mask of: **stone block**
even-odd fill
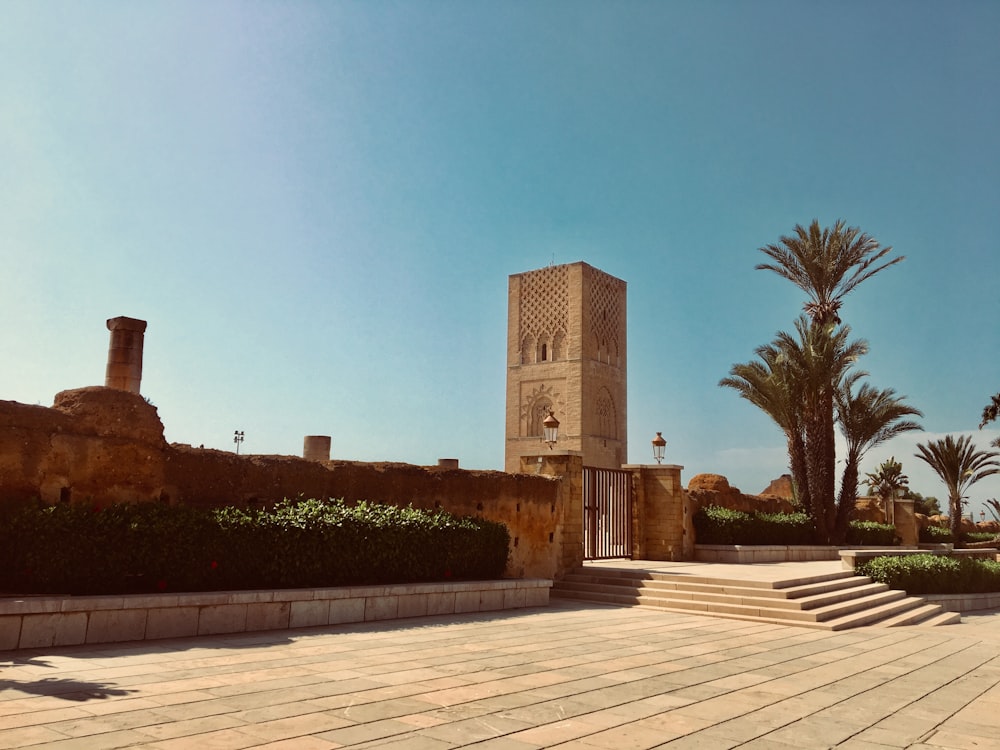
[[[200,608],[198,623],[198,634],[203,635],[244,632],[246,628],[247,604],[221,604],[205,606]]]
[[[247,604],[246,625],[246,631],[256,631],[286,629],[289,627],[291,606],[289,602],[260,602]]]
[[[502,609],[524,608],[526,599],[526,589],[518,587],[503,590]]]
[[[426,614],[431,615],[451,614],[455,612],[455,592],[451,591],[426,594],[427,609]]]
[[[13,650],[17,648],[20,636],[22,616],[12,615],[9,616],[0,616],[0,651]]]
[[[289,627],[293,628],[310,627],[329,624],[331,602],[323,600],[290,601]]]
[[[427,594],[413,594],[415,595],[403,596],[398,597],[398,602],[397,617],[403,618],[424,616],[428,613]]]
[[[150,609],[147,614],[146,633],[146,639],[176,638],[192,636],[198,633],[199,608],[193,607],[166,607]]]
[[[362,622],[365,620],[365,608],[366,600],[363,598],[344,598],[330,601],[328,620],[328,624],[340,624]]]
[[[366,598],[365,611],[365,621],[370,621],[392,619],[397,617],[400,596],[386,595],[384,596],[374,596]]]
[[[120,610],[98,610],[91,613],[89,620],[86,637],[86,643],[103,643],[141,640],[145,638],[147,611],[138,609]]]
[[[549,586],[541,586],[539,587],[533,587],[526,590],[525,607],[548,606],[549,602],[550,589]]]
[[[88,617],[87,613],[78,612],[74,613],[31,614],[23,616],[22,621],[19,648],[32,648],[81,644],[85,642]]]
[[[480,591],[459,591],[455,593],[455,613],[474,612],[480,611]]]

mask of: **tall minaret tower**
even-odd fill
[[[542,440],[542,421],[551,409],[560,423],[557,450],[580,451],[585,467],[618,468],[627,461],[626,282],[579,261],[509,276],[505,471],[520,472],[520,458],[547,450]]]

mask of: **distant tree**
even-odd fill
[[[917,445],[918,452],[916,456],[927,463],[943,481],[948,491],[950,531],[956,544],[960,544],[963,495],[968,488],[982,479],[1000,472],[1000,452],[977,450],[972,441],[971,436],[965,435],[956,439],[947,434],[944,438]]]
[[[880,265],[875,264],[893,250],[889,246],[881,247],[877,241],[857,228],[847,226],[839,219],[832,228],[821,228],[817,219],[812,221],[808,229],[796,224],[793,235],[781,237],[779,242],[759,249],[774,262],[757,264],[756,269],[772,271],[793,283],[808,295],[808,299],[803,308],[814,324],[824,326],[840,324],[839,311],[844,297],[862,282],[885,268],[903,260],[904,256],[894,258]]]
[[[864,482],[869,488],[872,493],[878,497],[882,503],[887,522],[893,522],[893,503],[896,498],[900,497],[907,488],[909,479],[902,471],[902,465],[892,457],[878,466],[875,472],[867,473]]]
[[[903,497],[914,501],[914,511],[927,516],[938,515],[943,515],[943,511],[940,507],[940,502],[938,498],[932,496],[926,497],[920,493],[912,490],[907,490]]]
[[[842,433],[847,441],[847,452],[838,501],[838,538],[843,528],[844,537],[856,502],[860,463],[867,451],[906,431],[922,429],[919,424],[904,418],[910,416],[923,416],[919,410],[903,403],[904,396],[897,396],[893,389],[880,390],[866,383],[861,384],[856,393],[854,387],[866,373],[857,371],[848,375],[836,395],[838,421]]]
[[[979,429],[983,429],[985,425],[996,420],[1000,414],[1000,393],[991,396],[991,403],[984,407],[982,414],[981,421],[979,425]],[[1000,447],[1000,437],[990,442],[993,447]]]

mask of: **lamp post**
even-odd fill
[[[558,437],[558,433],[559,421],[554,417],[554,412],[550,409],[548,414],[542,422],[543,430],[543,439],[550,450],[557,441]]]
[[[240,447],[241,444],[244,440],[244,431],[238,430],[234,432],[234,436],[233,440],[236,447],[236,454],[239,455]]]
[[[658,431],[655,438],[651,441],[653,449],[653,455],[658,465],[661,464],[664,457],[667,441],[662,437],[662,433]]]

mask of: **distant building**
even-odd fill
[[[505,471],[520,471],[520,457],[548,450],[542,439],[542,422],[551,409],[560,423],[557,450],[580,451],[585,467],[618,468],[627,460],[626,282],[579,261],[509,276]]]

